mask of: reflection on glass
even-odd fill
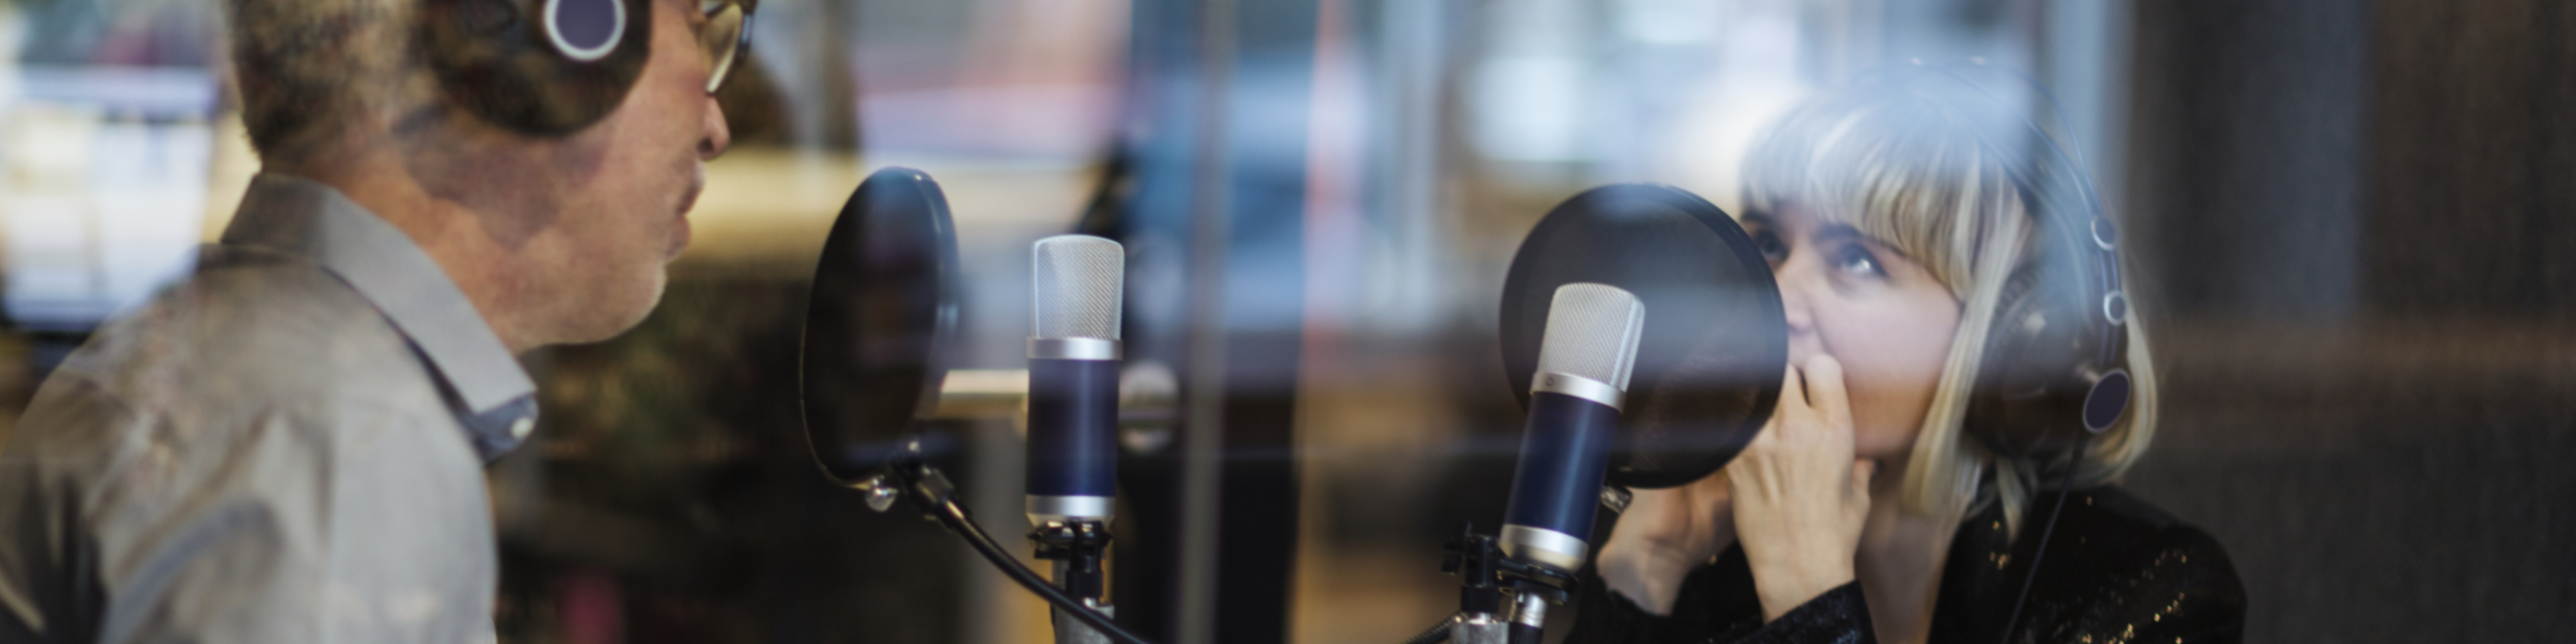
[[[2153,331],[2163,402],[2155,446],[2118,483],[2225,545],[2251,599],[2247,640],[2528,639],[2558,630],[2571,559],[2564,511],[2576,350],[2576,200],[2564,179],[2575,148],[2564,11],[2548,4],[2393,0],[2378,3],[1782,0],[771,0],[746,24],[753,40],[717,93],[737,146],[713,164],[663,306],[640,328],[613,341],[528,355],[546,409],[536,443],[488,470],[501,546],[501,636],[524,641],[1046,641],[1046,613],[922,522],[867,511],[862,500],[816,481],[794,413],[798,307],[832,215],[867,172],[895,164],[927,170],[949,192],[965,274],[957,398],[943,411],[967,503],[997,535],[1021,530],[1017,377],[1028,331],[1028,243],[1067,231],[1119,235],[1131,252],[1132,381],[1153,410],[1127,418],[1121,522],[1144,553],[1110,565],[1121,614],[1178,627],[1185,609],[1255,616],[1282,642],[1399,641],[1456,606],[1433,551],[1464,522],[1500,518],[1522,418],[1498,347],[1504,267],[1548,208],[1603,183],[1668,183],[1740,216],[1755,211],[1747,153],[1795,106],[1888,66],[1971,61],[2027,72],[2058,99],[2065,131],[2125,234],[2138,319]],[[196,244],[224,226],[257,164],[249,159],[216,15],[202,0],[0,0],[0,307],[0,403],[21,404],[51,361],[191,262]],[[1221,461],[1261,484],[1229,509],[1279,520],[1232,570],[1273,565],[1286,578],[1254,589],[1218,572],[1207,583],[1254,606],[1180,595],[1182,572],[1145,559],[1177,551],[1190,399],[1210,365],[1231,369],[1236,427],[1281,426]],[[1838,275],[1861,278],[1933,259],[1861,244]],[[1196,226],[1230,215],[1214,272]],[[1191,337],[1236,340],[1221,359],[1196,362]],[[1212,29],[1210,8],[1232,11],[1232,29]]]

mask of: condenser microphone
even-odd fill
[[[1500,544],[1506,555],[1571,574],[1583,566],[1607,467],[1607,459],[1642,336],[1645,310],[1638,298],[1624,289],[1595,283],[1569,283],[1555,290],[1546,318],[1525,428]]]
[[[1063,235],[1041,239],[1033,246],[1033,333],[1028,342],[1028,416],[1025,511],[1033,524],[1042,526],[1049,522],[1108,521],[1112,516],[1116,477],[1121,317],[1125,263],[1122,245],[1108,239],[1082,235]]]

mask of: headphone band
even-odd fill
[[[2094,294],[2103,314],[2101,352],[2095,362],[2101,365],[2118,364],[2122,357],[2111,353],[2122,344],[2111,337],[2125,327],[2129,306],[2120,281],[2120,266],[2117,260],[2117,225],[2110,219],[2098,193],[2085,175],[2090,173],[2079,141],[2070,140],[2063,146],[2036,121],[2013,109],[1990,89],[1960,73],[1956,66],[1943,65],[1929,67],[1974,89],[1981,95],[2007,109],[2030,130],[2044,149],[2076,175],[2070,179],[2089,217],[2085,229],[2098,252],[2092,253],[2096,261]],[[2049,105],[2062,131],[2072,133],[2071,123],[2067,122],[2062,103],[2035,79],[2016,71],[1984,66],[1981,59],[1972,59],[1972,64],[2022,81]],[[2059,215],[2058,224],[2073,230],[2072,224]],[[2088,429],[2097,433],[2107,428],[2088,424]]]

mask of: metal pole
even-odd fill
[[[1216,602],[1219,510],[1227,375],[1224,289],[1231,222],[1230,194],[1231,168],[1227,133],[1235,47],[1235,6],[1233,0],[1208,0],[1200,6],[1201,98],[1193,194],[1195,205],[1191,247],[1186,420],[1183,426],[1183,509],[1180,613],[1177,640],[1181,644],[1210,644],[1214,639]]]

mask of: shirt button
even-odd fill
[[[509,429],[510,433],[515,440],[523,440],[532,432],[534,425],[534,418],[523,417],[513,421]]]

